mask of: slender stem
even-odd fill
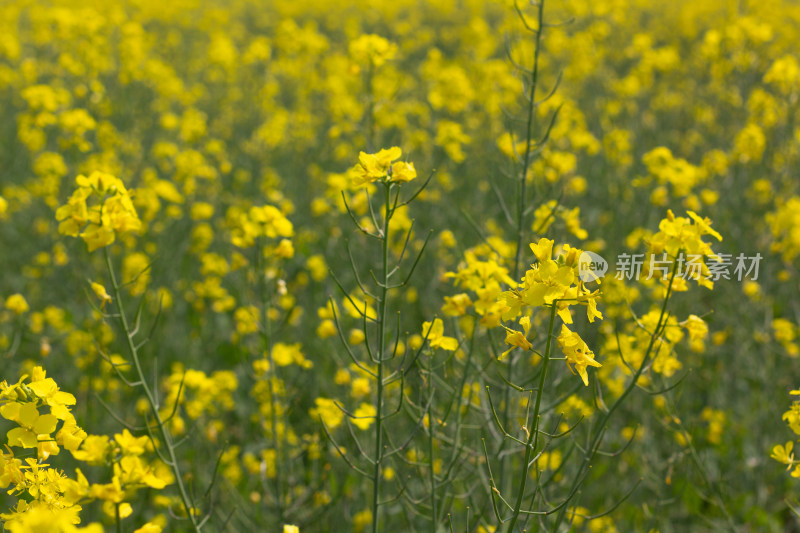
[[[375,149],[376,136],[375,119],[375,99],[373,89],[373,81],[375,69],[374,65],[371,60],[367,73],[366,86],[368,100],[366,116],[367,124],[367,148],[370,153]]]
[[[726,506],[719,488],[719,484],[712,481],[703,465],[689,434],[684,428],[681,422],[678,421],[677,424],[686,444],[696,468],[700,475],[704,483],[714,495],[715,502],[718,506],[723,514],[731,531],[736,531],[736,525]],[[669,398],[666,404],[670,415],[674,408],[672,402]],[[677,417],[673,416],[673,419],[678,420]]]
[[[528,114],[526,128],[526,143],[521,178],[519,184],[519,193],[517,207],[517,240],[514,269],[514,279],[518,280],[521,260],[521,255],[524,232],[524,218],[526,203],[527,178],[532,152],[531,144],[533,136],[533,131],[536,87],[538,79],[538,69],[541,37],[543,29],[543,20],[544,0],[538,2],[538,24],[535,34],[534,62],[531,74],[528,103]]]
[[[433,396],[434,392],[432,374],[432,364],[429,365],[428,386],[429,405],[427,414],[428,418],[428,426],[429,432],[428,436],[429,458],[430,497],[432,512],[431,533],[436,533],[438,523],[436,493],[437,487],[436,483],[434,453],[435,428],[434,419],[432,414]]]
[[[520,276],[520,269],[525,231],[525,216],[527,189],[527,178],[531,161],[533,132],[536,88],[538,79],[538,72],[540,45],[543,28],[543,18],[544,0],[541,0],[538,5],[538,24],[535,34],[535,44],[533,68],[531,69],[528,102],[526,130],[526,142],[521,177],[518,184],[516,234],[516,248],[513,272],[513,280],[518,283]],[[503,415],[503,422],[507,427],[510,419],[511,387],[506,387],[504,396]],[[509,359],[509,375],[515,375],[515,363],[519,358],[513,354]],[[501,462],[501,479],[507,479],[505,475],[508,461],[505,457]],[[501,444],[501,450],[507,441],[503,440]]]
[[[262,306],[262,314],[263,328],[261,334],[269,365],[267,376],[267,382],[270,401],[270,426],[275,454],[275,482],[276,498],[279,521],[283,523],[285,513],[283,498],[284,492],[282,470],[282,445],[278,430],[278,407],[275,397],[275,381],[277,377],[277,371],[271,347],[271,322],[270,318],[271,300],[269,296],[263,262],[263,250],[259,239],[259,244],[256,248],[256,275],[259,281],[260,295]]]
[[[157,406],[153,392],[142,369],[137,347],[134,342],[126,315],[122,304],[120,286],[116,278],[108,247],[104,251],[105,260],[114,295],[115,305],[117,309],[120,323],[126,338],[128,349],[151,412],[169,456],[170,463],[184,508],[195,532],[201,532],[201,527],[197,520],[192,504],[185,486],[176,455],[171,433],[164,423]]]
[[[513,513],[506,531],[510,533],[514,531],[514,527],[517,521],[522,508],[522,502],[528,477],[528,467],[533,453],[538,444],[539,424],[539,415],[541,406],[541,402],[547,370],[550,359],[554,326],[557,308],[557,300],[554,300],[551,306],[545,352],[543,357],[541,374],[537,391],[532,421],[532,428],[530,429],[526,444],[524,459],[521,470],[521,477]]]
[[[372,524],[373,533],[378,533],[379,517],[379,504],[381,473],[383,455],[382,430],[382,414],[384,389],[383,387],[384,371],[385,331],[389,274],[388,262],[389,242],[389,224],[391,217],[391,200],[390,196],[391,186],[388,182],[383,184],[385,188],[384,203],[384,214],[383,227],[381,235],[382,241],[382,280],[378,322],[377,375],[375,435],[375,463],[373,471]]]
[[[658,321],[651,335],[647,349],[640,364],[626,388],[594,427],[597,428],[591,441],[591,445],[587,447],[582,464],[577,470],[570,490],[567,494],[574,495],[577,491],[577,487],[582,481],[583,476],[600,446],[600,442],[604,434],[604,428],[613,414],[636,386],[638,380],[647,364],[652,351],[666,315],[667,304],[670,298],[674,279],[678,269],[676,260],[672,266],[672,270],[667,290],[661,309]],[[552,531],[557,531],[569,507],[565,501],[558,514]]]

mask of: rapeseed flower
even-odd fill
[[[561,334],[557,337],[557,341],[565,356],[567,365],[573,373],[577,372],[586,386],[588,386],[588,374],[586,370],[588,366],[599,367],[603,366],[594,359],[594,354],[588,347],[578,334],[570,330],[566,325],[562,325]]]
[[[59,232],[65,235],[82,238],[87,244],[90,252],[113,243],[117,234],[140,231],[141,225],[130,195],[121,180],[108,173],[96,171],[87,176],[79,175],[76,179],[77,187],[67,203],[56,210],[56,219],[60,221]]]

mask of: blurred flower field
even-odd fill
[[[0,519],[6,532],[466,532],[571,531],[605,532],[800,531],[800,461],[794,455],[800,424],[800,7],[789,0],[610,1],[570,0],[315,1],[201,0],[8,0],[0,4]]]

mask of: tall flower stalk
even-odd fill
[[[427,180],[419,190],[404,201],[400,200],[402,186],[417,177],[413,163],[398,161],[402,153],[399,147],[392,147],[373,154],[360,153],[359,162],[351,174],[355,184],[370,187],[377,187],[381,192],[380,222],[377,218],[369,197],[370,227],[364,227],[358,220],[343,195],[346,208],[358,230],[380,243],[380,255],[379,276],[372,275],[375,290],[371,291],[362,283],[357,273],[358,269],[350,256],[351,264],[359,289],[367,296],[376,299],[375,317],[369,315],[365,302],[363,310],[353,300],[334,274],[335,281],[362,319],[362,328],[368,360],[362,362],[345,341],[341,324],[332,302],[339,335],[352,361],[375,382],[372,415],[357,415],[336,403],[349,420],[367,419],[372,421],[372,455],[362,452],[362,457],[370,465],[364,470],[349,461],[326,427],[326,432],[339,452],[355,471],[371,479],[372,489],[370,504],[372,531],[379,532],[382,501],[382,478],[386,459],[404,449],[405,445],[388,450],[385,436],[387,419],[399,413],[403,402],[405,376],[416,356],[407,363],[408,351],[400,356],[397,352],[400,318],[398,312],[394,348],[390,346],[389,304],[392,290],[405,286],[409,281],[427,245],[429,234],[403,281],[394,281],[394,276],[398,275],[413,229],[409,229],[396,265],[391,262],[392,221],[398,209],[409,204],[427,184]],[[387,405],[387,385],[400,381],[398,405],[391,410]],[[365,449],[359,444],[359,450]]]

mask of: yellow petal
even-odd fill
[[[28,427],[32,427],[36,422],[39,416],[39,413],[35,405],[31,403],[26,403],[21,406],[19,412],[19,417],[18,421],[20,425]]]
[[[24,428],[19,427],[11,430],[7,433],[8,446],[21,446],[25,448],[33,448],[37,446],[38,442],[37,436],[29,430]]]
[[[21,404],[14,402],[10,403],[7,403],[1,406],[0,407],[0,415],[4,418],[15,422],[19,422]]]
[[[395,146],[387,149],[383,149],[379,151],[376,155],[377,158],[383,165],[388,166],[390,162],[391,162],[401,157],[402,153],[401,149]]]
[[[445,350],[451,351],[455,351],[458,347],[458,343],[457,339],[450,337],[442,337],[439,343],[439,347]]]
[[[33,432],[39,435],[48,435],[52,433],[56,428],[58,422],[58,418],[50,413],[45,415],[39,416],[35,423],[33,425]]]
[[[543,262],[550,259],[551,257],[554,241],[543,237],[535,244],[531,243],[530,246],[531,249],[539,261]]]
[[[57,392],[58,387],[55,381],[51,378],[47,378],[42,380],[38,381],[31,382],[28,386],[38,397],[42,398],[46,398]]]

